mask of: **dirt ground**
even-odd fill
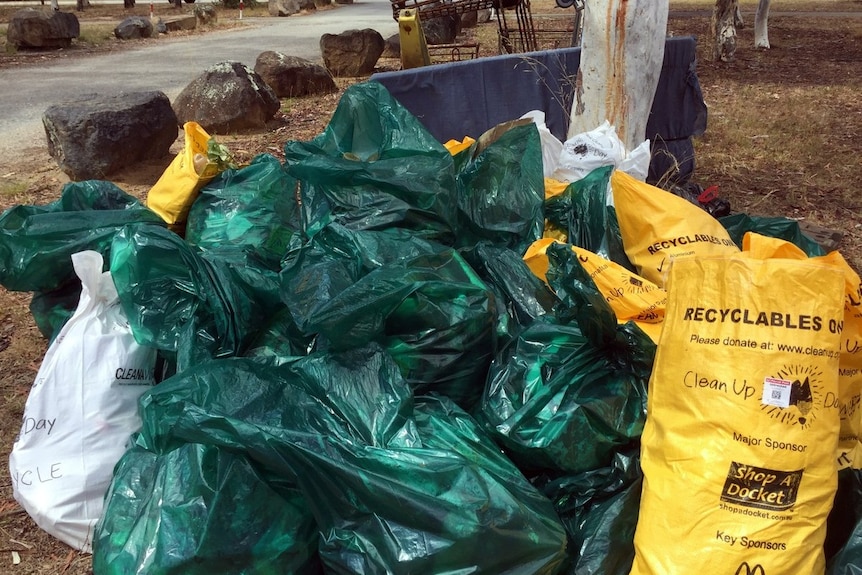
[[[694,178],[701,186],[718,185],[720,195],[729,200],[733,209],[755,215],[786,216],[841,233],[839,249],[857,271],[862,269],[862,200],[857,192],[861,165],[858,138],[862,131],[862,78],[862,2],[820,2],[807,7],[834,12],[856,12],[855,16],[811,15],[773,15],[770,19],[770,51],[753,49],[753,15],[748,15],[747,26],[739,31],[736,60],[727,64],[709,61],[709,14],[698,10],[669,20],[669,33],[680,35],[695,34],[699,40],[698,75],[709,110],[707,133],[696,141],[697,167]],[[0,453],[0,573],[39,575],[62,573],[81,575],[91,573],[90,557],[66,547],[40,530],[13,499],[6,459],[20,424],[24,403],[46,347],[28,312],[30,294],[8,292],[0,287]],[[281,156],[285,141],[308,139],[322,131],[340,95],[285,101],[280,114],[265,133],[217,138],[243,163],[261,152]],[[43,147],[21,150],[17,156],[0,158],[0,210],[19,204],[42,204],[56,199],[67,180]],[[117,173],[111,180],[125,190],[142,198],[170,162],[171,156]],[[0,55],[0,69],[123,48],[116,42],[98,48],[83,46],[61,52]],[[92,9],[78,18],[118,18],[106,10]],[[179,137],[171,151],[177,152],[183,145]],[[135,13],[146,14],[146,6],[139,5]],[[397,62],[381,62],[386,67],[397,67]],[[780,10],[780,0],[774,1],[773,11]],[[672,10],[690,6],[672,3]],[[483,46],[482,56],[494,53]]]

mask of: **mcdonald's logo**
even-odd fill
[[[744,562],[739,565],[734,575],[766,575],[764,568],[759,564],[752,566],[747,563],[748,562]]]

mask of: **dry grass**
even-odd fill
[[[810,192],[820,191],[833,194],[844,208],[855,211],[862,207],[856,191],[845,186],[857,176],[857,166],[853,165],[852,134],[846,133],[846,124],[834,113],[843,109],[850,115],[858,97],[858,88],[846,86],[824,87],[821,93],[832,103],[829,108],[811,107],[810,88],[801,87],[783,88],[767,85],[755,86],[733,85],[716,88],[712,93],[716,101],[733,90],[733,97],[746,103],[742,113],[716,111],[710,117],[710,135],[701,140],[698,155],[714,172],[714,176],[730,181],[742,179],[749,173],[774,171],[782,176],[768,189],[750,191],[769,195],[782,191],[786,193],[787,203],[795,209],[803,209],[809,202]],[[825,140],[831,140],[828,145],[839,156],[824,158],[822,152],[827,145]]]
[[[750,26],[739,31],[736,61],[722,64],[710,61],[707,42],[700,42],[698,73],[709,109],[709,124],[705,135],[695,140],[697,179],[705,185],[717,184],[736,210],[754,214],[791,217],[838,230],[846,234],[840,250],[857,270],[862,269],[862,220],[859,216],[860,201],[855,191],[862,164],[856,143],[862,124],[862,108],[858,96],[862,83],[856,71],[862,59],[862,19],[774,15],[770,17],[770,50],[756,50],[753,46],[753,31]],[[670,26],[708,39],[708,18],[671,20]],[[862,3],[841,3],[859,13]]]

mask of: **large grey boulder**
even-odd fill
[[[448,15],[425,19],[422,19],[420,14],[420,20],[427,44],[453,44],[461,30],[461,19],[460,15]]]
[[[46,132],[49,154],[72,181],[105,178],[121,169],[145,160],[157,159],[167,155],[179,132],[177,119],[167,96],[159,91],[125,93],[109,96],[94,94],[75,101],[50,106],[43,114],[42,121]]]
[[[320,41],[320,47],[325,67],[336,77],[355,77],[369,75],[373,72],[375,66],[385,47],[385,41],[380,33],[375,30],[367,28],[360,30],[348,30],[340,34],[322,34]]]
[[[165,26],[168,31],[185,31],[196,30],[198,19],[194,14],[181,16],[172,17],[165,20]]]
[[[114,32],[115,37],[122,40],[126,40],[146,38],[151,38],[154,33],[154,28],[150,19],[140,16],[129,16],[124,19],[115,27]]]
[[[478,25],[478,10],[473,10],[471,11],[465,12],[460,15],[461,20],[460,25],[462,29],[473,28]]]
[[[211,66],[184,88],[174,101],[173,107],[180,124],[190,121],[195,121],[211,134],[229,134],[233,132],[264,128],[280,108],[280,101],[275,93],[260,75],[240,62],[228,61]]]
[[[385,46],[381,57],[386,58],[400,58],[401,54],[400,34],[396,33],[386,39],[385,40]]]
[[[209,4],[207,5],[195,5],[193,12],[196,18],[198,24],[206,26],[218,24],[218,13],[214,5]]]
[[[155,34],[167,34],[168,30],[166,25],[164,21],[160,17],[155,20],[153,24]]]
[[[268,0],[268,9],[270,16],[281,17],[286,17],[300,12],[300,4],[298,0]]]
[[[49,12],[30,8],[25,8],[14,13],[9,20],[6,33],[7,45],[17,48],[66,48],[71,46],[71,40],[80,36],[80,25],[76,16],[70,12],[53,11]]]
[[[254,69],[273,90],[279,98],[287,98],[336,92],[338,88],[334,80],[326,68],[309,60],[272,51],[265,51],[257,57]]]

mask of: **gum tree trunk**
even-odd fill
[[[768,49],[770,46],[768,38],[768,17],[770,2],[770,0],[760,0],[756,11],[754,29],[755,47]]]
[[[568,137],[594,129],[607,119],[615,127],[618,135],[629,151],[644,141],[647,122],[663,61],[668,15],[668,0],[590,0],[585,3],[580,66],[576,79],[575,96],[571,112]]]
[[[714,60],[728,62],[734,60],[736,47],[736,30],[737,18],[739,13],[738,0],[716,0],[713,11],[711,23],[713,43],[712,55]]]

